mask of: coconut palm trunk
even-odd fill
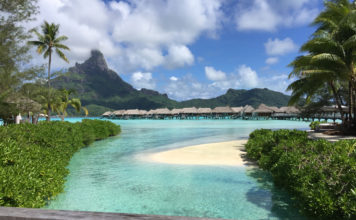
[[[345,118],[341,103],[341,101],[340,97],[339,97],[335,87],[332,81],[330,81],[329,84],[332,89],[335,101],[339,110],[341,117],[341,119],[343,123],[345,122]]]
[[[51,65],[52,53],[52,49],[50,45],[49,51],[49,55],[48,70],[48,97],[47,112],[46,121],[50,121],[51,109],[50,97],[51,93],[50,88],[51,90],[51,82],[50,84],[51,76]]]

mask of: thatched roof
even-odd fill
[[[285,107],[281,107],[277,113],[281,113],[292,114],[296,114],[300,113],[300,110],[293,106],[287,106]]]
[[[162,109],[157,109],[155,110],[155,114],[166,115],[171,114],[171,111],[167,108],[160,108]]]
[[[253,113],[254,109],[255,110],[252,106],[248,105],[247,105],[243,108],[243,112],[246,113]]]
[[[212,109],[210,108],[198,108],[197,113],[204,114],[211,114],[212,113]]]
[[[103,112],[102,116],[109,116],[113,114],[112,112],[108,111],[104,113]]]
[[[145,110],[139,110],[140,115],[146,115],[147,113],[147,111]]]
[[[256,113],[273,113],[274,111],[269,107],[263,104],[262,104],[253,112]]]
[[[196,107],[192,107],[188,108],[184,108],[182,109],[182,113],[187,114],[196,114],[198,112]]]
[[[20,111],[25,112],[30,112],[37,113],[41,111],[42,107],[42,105],[35,101],[26,97],[20,95],[18,96],[11,96],[4,101],[11,104],[16,104]]]
[[[183,113],[183,109],[172,109],[171,112],[171,114],[175,115],[178,114]]]
[[[130,110],[126,110],[123,114],[124,115],[140,115],[140,110],[136,109],[128,109]]]
[[[232,111],[235,113],[241,113],[243,111],[243,107],[231,107]]]
[[[228,106],[224,107],[217,107],[213,109],[213,113],[233,113],[233,110]]]
[[[146,112],[146,115],[151,115],[155,114],[155,110],[150,110]]]
[[[112,114],[116,116],[120,116],[124,114],[123,113],[126,111],[124,110],[117,110],[112,113]]]

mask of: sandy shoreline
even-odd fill
[[[244,146],[248,140],[236,140],[227,142],[213,143],[191,146],[176,149],[145,155],[143,159],[150,162],[171,164],[192,165],[229,166],[244,166],[245,163],[241,156],[243,153]]]

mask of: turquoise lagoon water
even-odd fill
[[[112,121],[122,126],[122,133],[118,136],[97,142],[75,154],[68,167],[70,173],[67,179],[64,192],[51,201],[46,208],[51,209],[112,212],[165,215],[203,217],[234,219],[304,219],[293,206],[286,193],[274,187],[268,174],[256,168],[248,167],[172,165],[153,163],[142,160],[145,154],[175,148],[192,145],[241,139],[247,139],[249,133],[258,128],[268,128],[273,129],[286,128],[307,129],[308,123],[292,121],[253,121],[231,120],[212,121],[208,120],[154,120],[129,120],[125,121]],[[70,119],[73,121],[81,119]]]

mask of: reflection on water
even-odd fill
[[[259,207],[266,210],[270,210],[270,214],[268,215],[268,219],[275,217],[286,220],[307,219],[299,212],[295,203],[290,197],[287,192],[274,186],[273,183],[272,177],[269,173],[257,168],[252,168],[247,170],[246,174],[252,178],[257,181],[258,185],[257,187],[252,188],[246,193],[246,197],[249,202],[253,203]],[[268,198],[270,194],[271,198]]]
[[[46,208],[55,209],[114,212],[203,217],[234,219],[295,219],[302,218],[291,204],[293,204],[285,193],[274,188],[267,174],[259,169],[247,169],[243,167],[169,165],[145,162],[137,159],[137,155],[147,152],[158,151],[191,145],[234,140],[247,137],[255,128],[290,128],[307,129],[307,123],[287,121],[242,121],[238,120],[214,121],[161,121],[138,120],[134,121],[114,121],[122,126],[122,135],[97,142],[75,154],[69,165],[70,174],[67,178],[64,192],[54,199]]]

